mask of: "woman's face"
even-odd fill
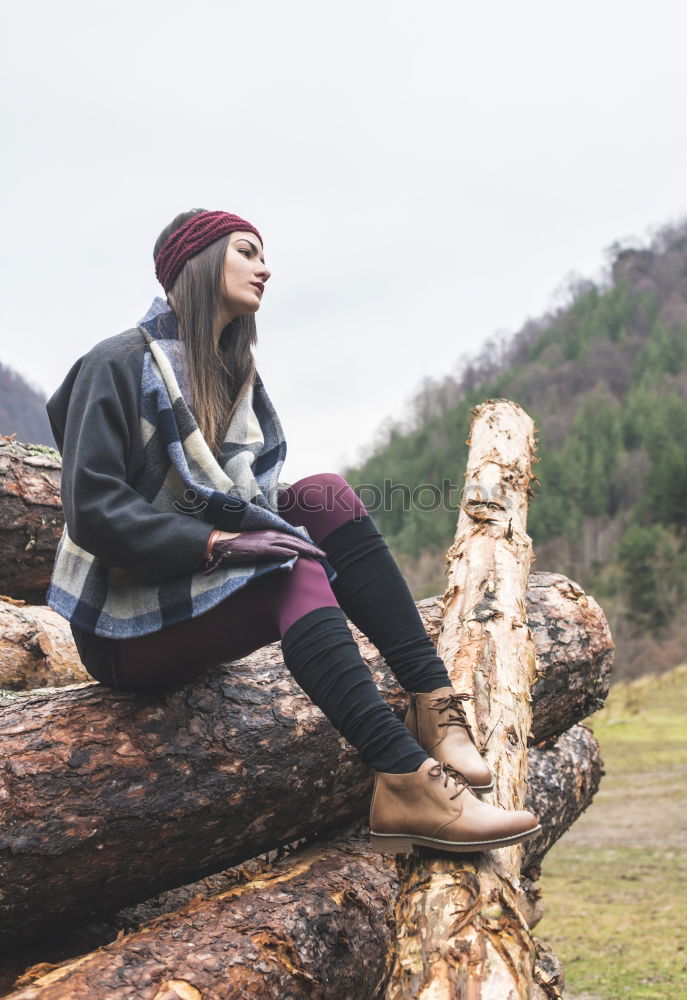
[[[222,303],[224,314],[223,319],[227,324],[239,316],[254,313],[259,309],[265,285],[271,273],[265,264],[262,246],[257,236],[250,231],[230,233],[224,260],[222,280]]]

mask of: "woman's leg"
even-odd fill
[[[416,770],[429,757],[382,698],[367,666],[362,659],[340,607],[322,607],[303,616],[287,629],[282,638],[282,650],[285,663],[299,685],[324,712],[341,734],[356,748],[367,765],[385,773],[408,773]]]
[[[116,686],[118,690],[151,690],[188,682],[196,678],[218,663],[238,659],[263,646],[278,640],[280,635],[276,617],[271,613],[279,582],[276,573],[262,576],[251,582],[204,614],[146,635],[120,641],[120,656],[116,671]]]
[[[217,663],[237,659],[281,637],[284,662],[298,684],[369,765],[386,772],[402,773],[415,770],[428,757],[382,698],[360,653],[319,561],[300,557],[292,571],[270,573],[247,585],[204,615],[152,634],[122,641],[116,687],[126,690],[147,690],[190,681]]]
[[[305,526],[313,539],[327,554],[327,558],[338,574],[331,586],[340,606],[350,619],[376,646],[403,687],[408,691],[431,692],[452,685],[445,666],[429,639],[409,589],[385,541],[365,507],[345,479],[333,472],[307,476],[279,494],[279,513],[291,524]]]
[[[306,477],[280,491],[278,499],[279,514],[284,520],[295,526],[304,525],[313,539],[317,543],[339,526],[352,519],[359,520],[369,515],[366,508],[346,481],[340,475],[333,473],[320,473]]]
[[[190,681],[218,663],[235,660],[280,639],[286,629],[299,618],[316,608],[338,605],[322,567],[312,560],[300,559],[292,570],[265,574],[252,581],[209,611],[199,616],[147,635],[120,641],[120,661],[116,671],[117,688],[127,690],[155,688]]]

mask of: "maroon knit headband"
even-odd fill
[[[166,293],[170,291],[185,262],[221,237],[235,231],[249,231],[255,234],[262,244],[262,238],[258,230],[251,224],[235,215],[221,211],[206,211],[198,213],[182,225],[167,238],[155,257],[155,268],[157,276]]]

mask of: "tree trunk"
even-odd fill
[[[64,521],[60,498],[61,461],[59,454],[52,449],[37,445],[23,445],[14,440],[14,435],[0,437],[0,594],[38,604],[43,604],[51,576],[57,544],[62,533]]]
[[[336,841],[321,840],[270,866],[255,866],[249,874],[235,869],[150,900],[118,916],[109,940],[123,927],[129,932],[93,954],[55,966],[44,963],[29,970],[15,985],[12,1000],[105,996],[109,999],[154,996],[164,981],[189,982],[206,997],[229,995],[219,992],[223,983],[231,986],[231,997],[318,997],[369,1000],[383,977],[387,950],[392,940],[391,914],[398,882],[395,860],[369,851],[366,821],[355,829],[345,829]],[[592,799],[601,773],[598,746],[587,728],[577,727],[551,747],[530,752],[527,802],[538,807],[546,832],[525,844],[524,868],[531,870]],[[521,908],[534,925],[541,915],[536,885],[528,884],[530,909]],[[189,962],[188,942],[193,940],[195,955],[203,954],[203,963]]]
[[[230,665],[214,669],[202,681],[155,695],[117,694],[97,684],[0,698],[0,881],[6,894],[0,900],[0,940],[6,945],[59,923],[113,911],[170,887],[190,881],[317,830],[366,813],[371,779],[352,748],[343,748],[337,733],[295,684],[284,667],[278,643]],[[385,697],[401,714],[406,703],[374,647],[356,631],[359,644]],[[136,849],[138,844],[156,844],[154,852]],[[559,712],[565,716],[563,699],[558,700]]]
[[[486,758],[494,775],[496,803],[506,808],[522,808],[525,801],[528,744],[532,721],[530,689],[536,678],[535,651],[531,630],[527,627],[525,599],[532,555],[526,520],[534,442],[533,423],[520,407],[506,400],[490,400],[474,410],[466,479],[455,541],[447,556],[449,570],[442,630],[437,648],[447,664],[454,686],[475,696],[473,730],[486,749]],[[417,851],[401,866],[395,946],[386,998],[490,1000],[529,1000],[534,988],[535,945],[517,904],[523,849],[522,843],[493,852],[439,858]]]
[[[544,828],[541,834],[524,843],[523,872],[539,877],[538,869],[544,855],[591,803],[604,773],[598,743],[589,729],[584,726],[576,726],[548,747],[532,749],[529,753],[526,807],[538,811]],[[180,908],[194,896],[216,894],[230,887],[225,872],[183,887],[171,890],[119,913],[115,924],[117,928],[131,930],[169,910]],[[369,853],[366,840],[357,846],[372,858],[379,856]],[[396,871],[395,859],[385,855],[390,870]],[[361,833],[367,834],[367,819],[360,826]],[[535,917],[529,925],[533,927],[539,917]]]
[[[533,628],[539,669],[544,669],[545,677],[538,683],[566,692],[567,704],[577,717],[564,720],[555,716],[556,697],[550,698],[551,719],[547,723],[543,712],[539,713],[540,739],[559,733],[594,711],[607,692],[613,645],[604,615],[594,599],[585,595],[578,585],[559,574],[535,573],[530,578],[527,596],[528,623]],[[23,445],[9,435],[0,438],[0,595],[40,605],[44,602],[64,521],[60,498],[61,460],[58,451],[39,445]],[[442,620],[442,598],[430,598],[419,603],[430,636],[436,643]],[[568,672],[577,660],[584,668],[570,676]]]
[[[92,681],[79,658],[68,623],[59,615],[46,606],[26,605],[22,602],[0,598],[0,689],[17,690],[51,686],[55,687]]]

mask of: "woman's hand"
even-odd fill
[[[308,540],[280,531],[269,529],[258,531],[247,531],[236,534],[219,532],[213,544],[210,563],[205,572],[211,572],[220,565],[236,565],[262,561],[287,560],[296,555],[300,555],[316,559],[323,559],[327,554]]]

